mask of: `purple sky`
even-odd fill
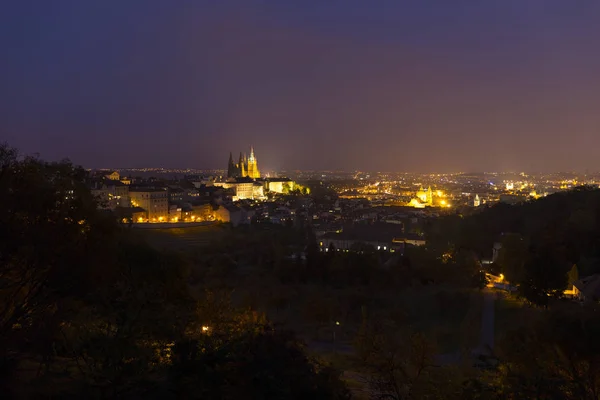
[[[600,170],[600,1],[548,0],[423,0],[407,2],[395,0],[211,1],[187,0],[8,0],[0,5],[0,138],[28,153],[36,152],[49,159],[67,157],[87,167],[138,167],[143,166],[225,168],[229,152],[248,151],[253,144],[261,167],[271,169],[358,169],[428,172],[511,170]]]

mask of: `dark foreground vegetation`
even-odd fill
[[[581,276],[599,271],[600,192],[585,188],[518,206],[496,206],[469,217],[451,216],[427,225],[428,247],[407,249],[404,256],[389,257],[366,246],[356,253],[320,252],[310,227],[258,226],[234,229],[224,226],[198,232],[206,237],[187,249],[158,245],[144,233],[119,224],[111,214],[99,210],[86,185],[86,172],[66,162],[52,163],[21,156],[5,145],[0,150],[0,388],[3,398],[312,399],[378,398],[401,399],[598,399],[600,395],[600,319],[595,301],[583,307],[560,297],[577,270]],[[480,260],[491,256],[492,245],[499,240],[503,246],[497,263],[489,267],[519,287],[519,293],[496,300],[496,344],[487,360],[478,360],[471,355],[479,344],[482,325],[482,289],[486,284]]]
[[[440,220],[430,226],[428,238],[431,247],[446,252],[466,250],[478,258],[492,258],[492,244],[499,244],[498,260],[491,267],[491,272],[504,274],[507,280],[520,287],[521,294],[530,302],[539,306],[548,306],[551,300],[561,297],[564,290],[577,279],[600,272],[600,189],[584,186],[568,192],[558,193],[533,202],[529,202],[514,206],[499,204],[471,217],[452,216]]]
[[[13,150],[4,146],[0,151],[0,236],[0,294],[2,298],[0,313],[0,385],[3,398],[195,398],[203,399],[277,398],[346,398],[347,391],[334,370],[307,357],[300,342],[289,332],[273,328],[261,313],[233,308],[228,298],[218,296],[206,290],[200,298],[191,297],[186,262],[180,255],[157,251],[117,225],[110,215],[100,212],[85,185],[85,172],[67,163],[50,164],[31,158],[19,159]]]

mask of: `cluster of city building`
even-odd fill
[[[159,176],[145,177],[122,176],[119,171],[92,171],[89,184],[92,193],[98,201],[100,207],[117,212],[122,219],[136,223],[171,223],[214,221],[230,222],[237,224],[250,220],[256,213],[255,203],[270,200],[276,201],[277,195],[284,195],[299,189],[295,182],[286,177],[262,178],[258,168],[258,163],[252,148],[249,157],[240,154],[239,163],[234,164],[231,154],[227,176],[193,174],[173,179],[166,179]],[[275,213],[276,220],[280,220],[281,209]]]
[[[262,222],[281,224],[308,224],[314,229],[321,251],[358,251],[366,245],[383,252],[395,253],[401,251],[408,245],[425,245],[424,233],[430,219],[449,213],[467,214],[477,212],[486,206],[499,202],[516,204],[584,184],[597,185],[598,177],[567,174],[540,175],[483,173],[479,174],[418,174],[306,172],[291,171],[274,178],[261,176],[254,148],[248,156],[241,153],[236,163],[231,152],[227,169],[219,171],[203,171],[149,169],[134,171],[125,177],[118,171],[95,171],[90,181],[92,192],[98,199],[101,206],[117,213],[125,220],[134,223],[182,223],[212,221],[228,222],[234,225]],[[152,174],[143,178],[135,175],[143,173]],[[308,193],[313,188],[317,193]]]
[[[364,198],[378,205],[401,205],[419,209],[432,208],[451,208],[461,210],[471,207],[478,207],[499,202],[513,204],[539,198],[558,191],[565,190],[581,185],[589,185],[598,186],[598,176],[577,176],[573,174],[541,174],[537,175],[521,173],[441,174],[400,174],[378,173],[372,174],[356,173],[352,176],[348,175],[344,178],[338,175],[338,179],[331,181],[343,198]]]
[[[523,174],[401,174],[357,173],[343,175],[339,172],[335,179],[330,175],[329,185],[336,190],[338,197],[331,210],[318,217],[320,222],[315,225],[322,251],[329,251],[330,247],[336,251],[350,251],[360,248],[359,244],[368,244],[381,251],[396,252],[408,245],[425,245],[424,233],[429,220],[448,213],[466,215],[480,211],[485,207],[499,202],[515,204],[536,199],[549,194],[583,185],[598,186],[598,178],[594,176],[577,177],[572,174],[533,175]]]

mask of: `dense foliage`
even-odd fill
[[[520,287],[521,292],[528,300],[537,305],[546,306],[549,298],[558,297],[567,286],[569,272],[576,264],[579,276],[588,276],[600,271],[600,190],[585,186],[567,192],[557,193],[541,199],[517,205],[500,204],[490,207],[479,213],[466,217],[456,215],[440,219],[429,227],[428,238],[432,246],[437,248],[440,252],[450,248],[472,251],[480,259],[492,259],[492,246],[496,243],[500,244],[497,264],[492,267],[492,272],[503,273],[507,280]]]
[[[600,191],[585,187],[516,206],[498,205],[469,216],[452,215],[433,220],[426,228],[427,246],[407,248],[403,255],[380,252],[368,245],[357,245],[349,253],[332,248],[323,253],[310,226],[286,227],[264,224],[256,227],[220,228],[209,232],[208,246],[175,251],[149,245],[148,238],[116,223],[113,215],[99,210],[86,185],[87,172],[67,162],[48,163],[32,157],[20,157],[14,149],[0,145],[0,388],[7,397],[110,398],[326,399],[350,397],[340,373],[320,356],[331,356],[359,381],[363,395],[399,399],[598,399],[600,350],[595,343],[600,327],[597,308],[556,301],[568,284],[600,270]],[[479,343],[482,316],[481,289],[486,284],[480,260],[491,258],[493,243],[500,243],[497,262],[488,268],[517,286],[530,314],[516,314],[503,321],[505,332],[498,339],[495,360],[485,372],[473,367],[471,352]],[[317,185],[312,192],[316,203],[330,201],[331,193]],[[444,357],[454,361],[442,366]]]
[[[188,262],[178,254],[154,249],[127,229],[119,226],[112,215],[99,210],[86,185],[87,172],[67,162],[48,163],[33,157],[20,157],[16,151],[5,145],[0,147],[0,329],[0,387],[4,397],[113,398],[213,398],[228,399],[251,398],[346,398],[347,391],[334,370],[307,357],[299,341],[292,335],[272,328],[260,313],[234,307],[226,298],[207,290],[200,296],[192,297]]]
[[[600,358],[600,350],[595,342],[600,324],[600,314],[595,303],[583,306],[564,299],[563,291],[580,278],[600,272],[600,190],[585,186],[514,206],[499,204],[469,216],[455,215],[439,219],[428,227],[429,249],[438,254],[447,253],[452,258],[459,251],[472,253],[480,260],[493,258],[493,246],[497,252],[497,260],[489,268],[490,272],[504,275],[505,279],[518,288],[517,296],[527,301],[498,328],[506,332],[497,339],[496,355],[498,363],[492,370],[466,380],[462,398],[489,399],[600,399],[600,370],[597,365]]]

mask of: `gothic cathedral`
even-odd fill
[[[260,178],[260,173],[258,168],[257,161],[254,154],[253,148],[251,147],[250,157],[247,157],[241,153],[240,154],[238,164],[234,163],[232,153],[230,153],[227,177],[230,178],[243,178],[248,177],[254,179]]]

